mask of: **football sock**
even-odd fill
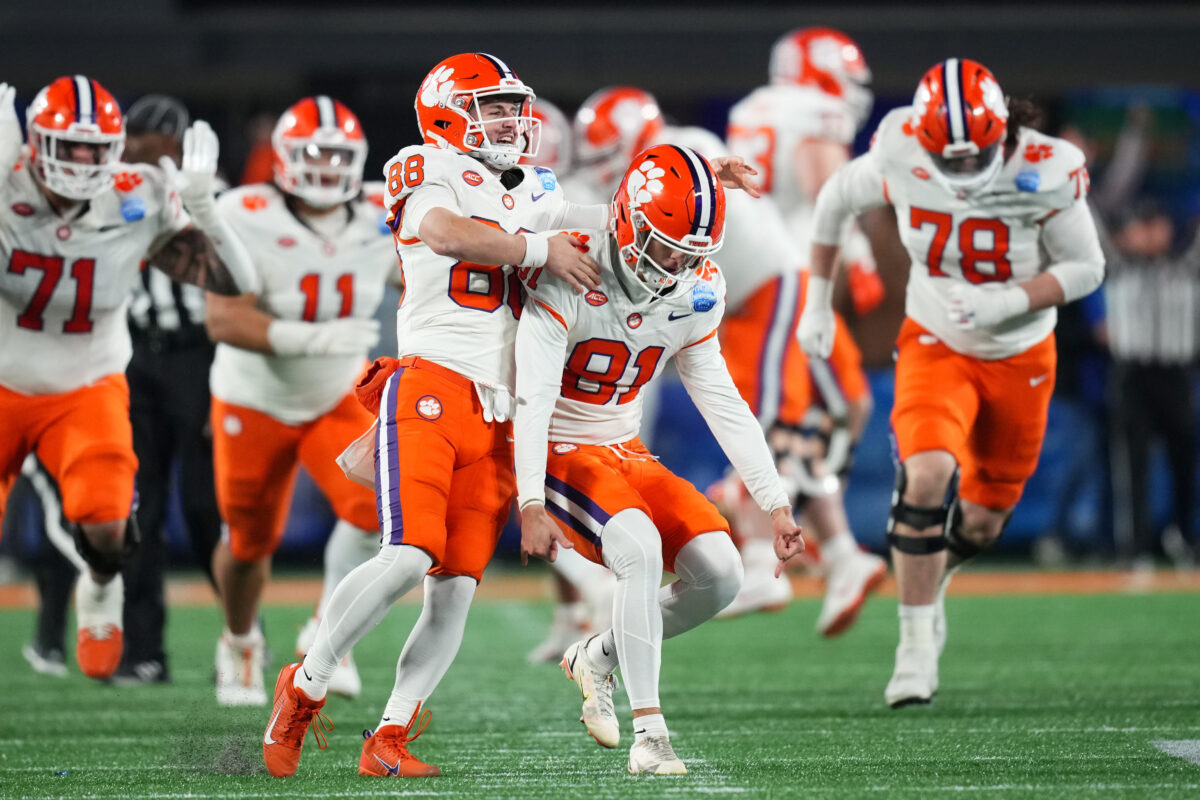
[[[613,635],[629,701],[633,708],[659,707],[658,688],[661,661],[662,619],[657,593],[662,577],[661,541],[656,527],[645,513],[636,509],[627,509],[612,516],[601,532],[604,559],[617,578],[613,610]]]
[[[424,580],[424,600],[420,616],[410,633],[397,663],[395,683],[380,724],[407,724],[418,702],[430,696],[453,661],[460,646],[467,617],[477,584],[471,576],[427,576]]]
[[[660,713],[640,716],[633,719],[633,725],[635,736],[635,742],[639,742],[649,737],[665,737],[669,735],[664,716]]]
[[[831,570],[835,569],[843,562],[859,550],[857,543],[849,529],[836,534],[827,540],[820,543],[821,558]]]
[[[383,545],[376,555],[353,570],[338,584],[330,597],[315,640],[303,662],[302,669],[296,671],[296,684],[300,689],[302,679],[313,690],[319,684],[319,691],[304,690],[314,700],[325,695],[325,686],[334,673],[341,658],[364,636],[378,625],[396,601],[419,583],[432,564],[431,556],[413,545]]]
[[[379,550],[379,536],[377,532],[367,531],[357,527],[344,520],[338,520],[333,527],[324,551],[324,573],[321,599],[317,607],[316,616],[321,617],[332,593],[340,581],[356,567],[370,558]]]
[[[935,608],[934,604],[924,605],[910,605],[900,604],[898,610],[900,625],[900,643],[931,643],[934,639],[933,627],[935,615]]]

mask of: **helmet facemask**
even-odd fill
[[[30,126],[35,165],[40,178],[47,188],[60,196],[75,200],[91,200],[110,187],[124,148],[124,132],[103,134],[97,126],[73,124],[66,130],[47,129],[35,123]],[[74,161],[70,151],[80,146],[89,147],[93,153],[92,163]]]
[[[630,212],[635,241],[621,248],[620,253],[622,260],[628,265],[642,287],[654,298],[663,297],[679,289],[686,289],[700,280],[700,270],[707,258],[720,249],[723,240],[704,236],[688,237],[683,241],[674,240],[655,228],[643,212],[632,208]],[[685,259],[680,266],[673,268],[668,264],[660,264],[649,251],[656,249],[662,252],[664,247],[668,253],[672,251],[686,255]],[[652,243],[658,243],[660,247],[652,248]]]
[[[504,87],[455,93],[450,102],[450,108],[463,116],[467,122],[462,142],[470,154],[496,170],[506,170],[517,166],[522,157],[536,157],[540,143],[541,120],[532,115],[533,91],[523,86],[517,87]],[[517,106],[517,114],[483,118],[483,105],[492,101],[508,102]],[[512,142],[491,141],[487,130],[510,122],[514,123],[515,132],[499,136],[512,135]]]
[[[276,181],[285,192],[296,196],[310,206],[321,209],[328,208],[353,200],[361,190],[367,147],[366,141],[349,139],[339,131],[329,134],[319,129],[313,136],[301,138],[280,137],[275,147],[279,160]]]
[[[938,181],[952,192],[968,195],[978,192],[990,185],[1002,167],[1002,141],[997,141],[981,149],[972,142],[957,145],[947,144],[941,155],[930,153],[930,157],[935,167],[935,174]]]

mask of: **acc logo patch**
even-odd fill
[[[931,176],[929,172],[923,168],[918,166],[912,169],[912,174],[919,179],[924,180],[929,180]]]
[[[254,194],[247,194],[242,199],[242,204],[247,210],[256,211],[264,208],[269,204],[265,196]]]
[[[13,203],[11,207],[12,211],[19,216],[26,217],[32,216],[35,212],[35,210],[32,205],[23,202]]]
[[[504,194],[502,197],[502,202],[505,207],[510,210],[514,209],[515,203],[514,198],[509,194]]]
[[[140,198],[135,196],[126,198],[122,202],[120,208],[120,212],[123,218],[127,222],[134,222],[144,218],[146,211],[145,202]]]
[[[570,443],[557,443],[552,446],[552,451],[556,454],[561,455],[577,451],[580,449],[577,445]]]
[[[469,170],[462,173],[462,177],[465,182],[472,186],[477,186],[481,185],[484,179],[480,174],[474,171]]]
[[[691,300],[694,311],[699,312],[706,312],[712,309],[717,303],[717,297],[715,292],[708,284],[702,283],[694,287]]]
[[[442,405],[439,399],[432,395],[425,395],[418,399],[416,406],[417,413],[422,417],[429,420],[437,420],[442,414]]]
[[[556,178],[552,170],[540,166],[535,168],[535,173],[544,189],[548,191],[554,190],[557,184]]]
[[[288,248],[295,246],[298,242],[293,237],[287,236],[282,236],[277,240],[277,244],[281,247]]]
[[[607,296],[602,292],[598,290],[590,290],[585,296],[585,300],[589,305],[597,307],[604,305],[608,302]]]
[[[627,324],[629,328],[636,329],[642,324],[642,316],[640,313],[634,312],[627,317]]]

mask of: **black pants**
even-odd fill
[[[1111,438],[1114,504],[1114,526],[1119,554],[1130,557],[1152,554],[1155,548],[1152,535],[1149,493],[1149,463],[1150,445],[1155,438],[1160,439],[1166,448],[1173,484],[1173,521],[1185,537],[1195,545],[1194,533],[1191,528],[1194,517],[1197,452],[1197,411],[1193,387],[1194,371],[1188,366],[1164,366],[1116,362],[1112,371],[1113,391]]]
[[[180,346],[162,338],[135,335],[132,361],[126,371],[130,387],[134,448],[139,460],[136,484],[138,499],[137,518],[143,542],[123,571],[125,586],[125,663],[130,665],[151,660],[165,662],[163,635],[166,615],[163,574],[166,561],[165,525],[174,460],[179,459],[179,495],[194,559],[213,582],[211,559],[222,529],[215,497],[211,430],[209,423],[210,395],[208,377],[215,347],[205,338],[193,338]]]

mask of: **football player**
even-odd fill
[[[583,694],[583,721],[599,745],[615,748],[621,738],[612,700],[613,670],[620,665],[633,711],[635,735],[627,766],[629,773],[683,774],[687,768],[672,750],[658,695],[661,640],[697,627],[730,603],[741,585],[741,562],[722,515],[689,483],[666,470],[638,439],[642,390],[673,357],[684,384],[763,511],[770,513],[779,563],[804,548],[789,502],[756,419],[730,379],[716,338],[726,290],[719,269],[708,259],[723,243],[726,195],[705,159],[691,148],[660,144],[637,155],[614,196],[614,228],[574,234],[602,266],[600,286],[582,296],[540,269],[520,271],[530,295],[517,335],[517,394],[516,457],[523,553],[555,559],[559,547],[575,548],[595,562],[607,565],[617,577],[612,628],[567,649],[561,665]],[[659,592],[663,568],[676,573],[680,579]]]
[[[123,652],[121,568],[138,541],[131,519],[137,461],[132,448],[128,385],[123,374],[132,352],[125,311],[142,263],[148,259],[170,277],[224,294],[238,294],[254,282],[247,256],[214,213],[211,189],[217,153],[196,151],[194,131],[207,126],[199,122],[185,136],[183,199],[192,213],[184,212],[179,193],[156,166],[119,164],[125,136],[122,114],[111,94],[95,80],[76,75],[61,77],[42,89],[27,108],[28,149],[23,153],[12,87],[0,83],[0,261],[9,265],[0,275],[0,420],[0,508],[27,454],[33,451],[62,491],[62,511],[87,567],[76,584],[77,657],[82,673],[101,680],[113,675]]]
[[[868,593],[886,577],[884,560],[860,550],[847,521],[838,473],[848,468],[848,443],[825,454],[814,449],[813,438],[801,433],[820,398],[826,412],[817,416],[837,420],[830,440],[845,440],[862,432],[871,402],[859,352],[848,335],[840,338],[838,351],[830,358],[833,368],[806,359],[794,337],[804,284],[799,252],[772,200],[735,192],[728,195],[728,221],[722,254],[729,312],[723,320],[721,335],[730,375],[764,428],[794,502],[804,508],[807,523],[820,545],[827,594],[816,624],[823,636],[837,635],[853,624]],[[597,181],[615,173],[614,161],[642,142],[660,142],[690,146],[712,160],[726,152],[719,138],[701,128],[666,126],[654,96],[632,86],[599,90],[584,102],[574,118],[582,172]],[[733,479],[720,484],[734,486],[721,498],[724,511],[736,516],[746,574],[741,592],[722,616],[784,606],[793,596],[789,579],[776,573],[770,521]]]
[[[362,185],[367,142],[357,117],[338,100],[322,95],[301,99],[280,116],[272,136],[275,155],[273,184],[251,184],[224,193],[218,201],[218,210],[251,253],[260,288],[234,297],[208,299],[206,319],[210,337],[218,343],[211,374],[214,463],[218,505],[227,530],[212,559],[227,624],[216,646],[216,696],[220,705],[266,705],[263,677],[264,640],[257,623],[259,600],[270,569],[271,556],[282,539],[298,466],[302,463],[332,507],[336,520],[325,550],[325,580],[318,618],[339,580],[378,550],[378,525],[372,491],[345,479],[334,460],[374,420],[352,394],[369,349],[379,340],[378,322],[373,317],[389,281],[399,283],[399,272],[385,219],[382,184]],[[353,698],[362,686],[349,651],[340,660],[329,690]],[[302,655],[315,634],[316,620],[312,618],[301,633],[298,649]]]
[[[974,60],[953,58],[935,65],[923,76],[910,106],[891,111],[881,122],[870,151],[838,170],[821,190],[816,207],[810,285],[799,327],[800,341],[807,353],[824,358],[835,341],[830,288],[843,227],[852,214],[890,204],[896,212],[901,239],[913,263],[907,290],[907,317],[899,333],[895,400],[891,420],[900,461],[887,531],[899,587],[900,642],[885,699],[891,707],[929,703],[938,687],[938,660],[946,639],[944,594],[953,570],[997,541],[1037,463],[1055,379],[1055,307],[1090,294],[1103,280],[1104,260],[1087,204],[1088,176],[1081,151],[1064,140],[1048,137],[1010,117],[1002,90],[990,70]]]
[[[554,573],[554,588],[557,601],[547,637],[528,654],[529,663],[557,663],[566,649],[577,640],[596,631],[607,629],[611,625],[613,582],[612,572],[572,551],[563,551],[550,565]],[[597,200],[587,182],[578,180],[574,173],[573,141],[570,121],[558,107],[543,98],[539,98],[533,104],[532,113],[541,123],[539,128],[536,155],[525,159],[527,163],[553,170],[565,195],[577,202],[592,202]]]

